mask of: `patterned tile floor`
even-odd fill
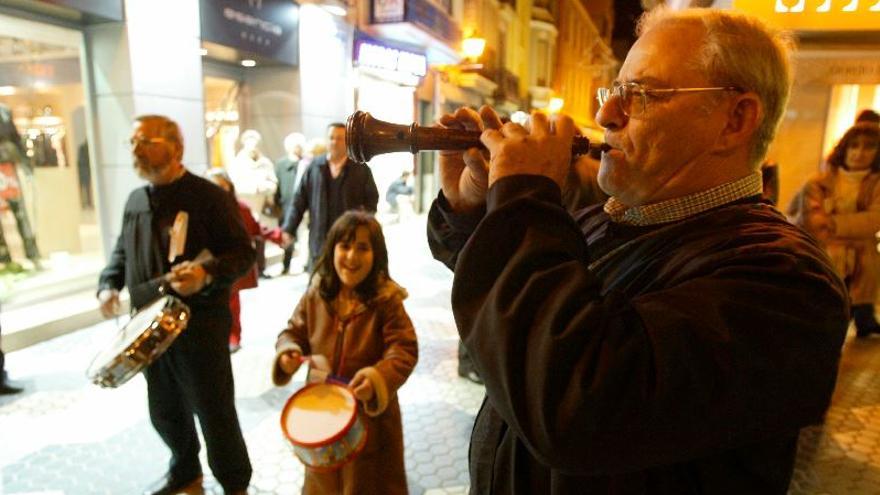
[[[7,355],[7,367],[13,380],[28,390],[22,395],[0,397],[0,495],[136,494],[163,473],[168,453],[148,422],[144,381],[140,375],[118,389],[104,390],[90,384],[83,374],[93,356],[114,333],[115,323],[109,321]],[[467,492],[467,444],[473,419],[483,396],[483,388],[456,377],[456,336],[448,303],[451,274],[428,256],[422,218],[386,227],[394,277],[411,292],[406,306],[415,323],[420,341],[420,362],[400,394],[403,411],[407,470],[411,494],[460,495]],[[880,337],[847,341],[835,398],[824,425],[806,429],[801,436],[800,452],[790,493],[794,495],[880,494]],[[304,471],[279,431],[279,413],[286,398],[302,384],[302,373],[288,387],[272,387],[268,369],[275,337],[305,287],[304,275],[262,280],[260,288],[243,293],[244,348],[233,356],[237,405],[254,470],[250,494],[298,494]],[[202,454],[206,475],[203,490],[191,493],[221,494]]]

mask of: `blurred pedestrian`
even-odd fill
[[[348,210],[362,210],[375,213],[378,202],[378,191],[370,168],[365,164],[352,161],[347,156],[345,136],[346,132],[345,125],[341,123],[332,123],[327,127],[328,139],[328,153],[317,157],[310,163],[299,184],[291,206],[287,209],[282,226],[285,247],[295,241],[298,227],[307,211],[310,215],[309,224],[309,260],[307,268],[309,272],[313,270],[328,231],[335,220]]]
[[[810,232],[823,244],[836,270],[846,283],[851,301],[857,337],[863,337],[880,332],[880,324],[876,319],[874,306],[880,287],[880,254],[877,250],[876,235],[880,228],[880,128],[871,122],[860,122],[850,128],[838,142],[827,158],[825,169],[809,180],[803,190],[801,219],[803,227]]]
[[[0,395],[10,395],[19,393],[23,391],[23,389],[12,385],[8,383],[8,377],[5,368],[5,355],[2,349],[2,327],[0,327]]]
[[[100,275],[98,297],[104,317],[112,316],[119,306],[119,291],[127,286],[135,311],[145,307],[166,293],[180,298],[191,310],[187,328],[145,371],[150,420],[171,453],[168,472],[146,492],[155,495],[172,494],[201,484],[202,470],[199,458],[200,444],[193,415],[197,415],[206,444],[208,461],[214,475],[226,494],[244,494],[252,473],[251,466],[235,408],[234,385],[228,345],[231,316],[229,306],[230,285],[254,265],[255,254],[234,202],[230,196],[207,180],[188,172],[182,163],[183,139],[178,125],[166,116],[147,115],[136,118],[130,141],[135,171],[150,184],[132,191],[125,206],[121,231],[106,267]],[[180,212],[188,212],[188,226],[183,253],[169,261],[170,232]],[[205,262],[194,262],[205,250],[212,256]]]
[[[290,133],[284,140],[285,156],[275,163],[275,173],[278,180],[278,186],[276,190],[274,204],[279,208],[279,222],[283,221],[284,212],[292,205],[300,166],[304,155],[305,137],[300,133]],[[289,243],[284,249],[282,264],[282,275],[288,274],[295,247],[295,243]]]
[[[241,314],[240,291],[258,287],[258,269],[256,261],[247,272],[235,281],[230,290],[230,298],[229,303],[232,319],[229,338],[229,353],[234,353],[241,349]],[[257,238],[261,238],[264,230],[254,217],[247,203],[237,198],[234,185],[225,170],[221,168],[213,168],[208,170],[207,177],[229,194],[237,204],[239,213],[246,231],[254,242]]]
[[[880,124],[880,115],[875,111],[871,109],[863,109],[858,115],[855,120],[855,123],[866,122],[876,124]]]

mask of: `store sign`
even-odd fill
[[[405,20],[421,27],[441,39],[453,45],[459,42],[461,34],[459,29],[449,16],[435,5],[427,0],[407,0]]]
[[[65,58],[63,59],[51,59],[36,61],[0,63],[0,74],[4,74],[1,85],[19,88],[29,92],[52,86],[70,84],[76,84],[81,82],[81,70],[79,58]]]
[[[405,4],[404,0],[372,0],[372,23],[380,23],[401,22],[404,20],[405,8]]]
[[[298,37],[299,7],[290,0],[200,0],[201,35],[203,40],[220,44],[291,65],[298,65]]]
[[[377,24],[397,22],[407,22],[417,26],[426,32],[451,45],[455,45],[460,41],[461,33],[457,25],[444,10],[446,3],[442,8],[429,0],[372,0],[372,23]]]
[[[122,0],[39,0],[44,3],[71,8],[82,13],[89,14],[109,20],[116,21],[124,21]]]
[[[357,40],[355,48],[355,60],[358,66],[375,68],[420,77],[424,76],[427,71],[427,57],[423,54],[390,47],[366,40]]]
[[[733,5],[735,9],[753,14],[763,18],[777,26],[789,29],[803,31],[880,31],[880,0],[734,0]]]

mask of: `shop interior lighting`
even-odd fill
[[[563,108],[564,104],[564,99],[557,97],[552,97],[550,100],[547,108],[550,113],[557,113]]]
[[[327,4],[322,6],[326,11],[334,15],[341,17],[345,17],[347,13],[346,9],[340,6],[331,4]]]
[[[515,112],[511,114],[510,118],[511,122],[521,125],[525,125],[528,120],[529,116],[526,112],[520,110]]]
[[[251,59],[244,59],[240,62],[243,67],[255,67],[257,62]]]
[[[482,38],[472,37],[467,37],[462,42],[462,50],[465,57],[471,60],[476,60],[481,56],[485,48],[486,40]]]
[[[17,89],[13,86],[0,86],[0,96],[10,96],[15,94]]]

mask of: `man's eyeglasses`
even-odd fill
[[[165,138],[159,137],[145,138],[147,137],[132,137],[123,143],[132,150],[139,146],[146,146],[158,143],[170,142]]]
[[[725,91],[741,91],[739,88],[731,87],[674,88],[650,89],[643,87],[640,83],[633,82],[621,83],[615,82],[611,88],[598,88],[597,93],[597,99],[601,107],[605,105],[612,97],[617,97],[618,107],[624,114],[630,117],[637,117],[644,113],[646,107],[648,95],[659,94],[672,94],[690,92]]]

